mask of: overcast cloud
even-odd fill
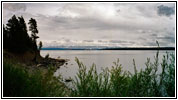
[[[158,40],[161,46],[175,46],[175,3],[3,3],[3,23],[6,24],[8,19],[12,17],[15,13],[16,16],[23,16],[27,23],[31,17],[36,19],[38,24],[39,34],[40,39],[39,40],[43,42],[44,46],[62,46],[60,45],[69,46],[120,46],[124,47],[133,46],[156,46],[156,40]]]

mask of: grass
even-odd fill
[[[53,73],[50,69],[44,76],[39,69],[35,71],[36,72],[30,73],[21,65],[12,63],[8,61],[4,60],[3,65],[3,96],[6,97],[40,97],[57,96],[65,96],[64,86],[61,85],[63,84],[60,84],[57,78],[53,77]]]
[[[168,54],[163,56],[162,62],[159,64],[159,50],[154,58],[154,62],[150,62],[150,59],[148,58],[145,64],[146,68],[143,70],[138,71],[136,68],[135,62],[133,59],[134,73],[132,74],[129,72],[123,71],[122,68],[121,64],[119,64],[119,59],[116,61],[110,70],[107,68],[101,73],[97,73],[96,67],[94,63],[88,71],[87,68],[82,62],[80,62],[76,57],[76,61],[79,67],[79,70],[77,74],[76,79],[74,82],[75,88],[72,93],[72,96],[85,97],[137,97],[174,97],[175,95],[175,58],[173,54]],[[158,70],[160,64],[162,73],[158,73]]]
[[[59,79],[53,76],[53,72],[50,68],[47,73],[43,75],[40,70],[37,70],[32,73],[28,72],[22,65],[12,63],[12,62],[4,59],[3,64],[3,96],[6,97],[59,97],[63,96],[86,97],[174,97],[175,95],[175,55],[167,53],[159,64],[159,51],[158,51],[152,63],[149,58],[148,58],[145,64],[146,68],[142,70],[138,71],[134,59],[133,61],[134,73],[127,72],[122,70],[122,66],[119,62],[119,59],[115,62],[111,69],[106,68],[100,73],[97,72],[95,63],[92,65],[88,71],[86,66],[76,58],[76,61],[79,67],[79,69],[75,80],[73,81],[74,89],[67,90],[63,84],[60,84]],[[160,73],[158,73],[158,69],[162,69]]]

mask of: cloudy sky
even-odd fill
[[[42,41],[45,47],[50,46],[117,46],[122,47],[145,46],[156,46],[156,40],[160,42],[160,46],[175,46],[175,3],[117,3],[3,3],[3,23],[6,24],[8,19],[12,17],[12,15],[21,16],[25,17],[26,24],[31,17],[36,19],[38,25],[40,41]]]

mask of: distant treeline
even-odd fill
[[[124,47],[126,48],[123,47],[121,48],[42,48],[42,50],[175,50],[175,47]]]
[[[106,48],[100,50],[175,50],[175,47],[129,47],[125,48]]]
[[[36,35],[38,34],[37,23],[35,19],[31,18],[28,23],[29,25],[29,31],[31,31],[31,36],[29,36],[26,24],[24,18],[22,16],[17,18],[14,14],[11,19],[9,19],[6,25],[3,25],[3,49],[5,49],[12,52],[19,53],[24,53],[22,52],[33,50],[31,51],[36,51],[38,50],[36,40],[37,42],[37,38],[40,38]],[[41,45],[40,47],[42,46],[42,42],[40,45]]]

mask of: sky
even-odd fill
[[[27,24],[30,18],[36,19],[38,27],[39,32],[38,36],[41,37],[37,40],[43,42],[43,47],[49,47],[72,46],[99,46],[122,47],[142,47],[157,46],[156,41],[158,41],[161,46],[175,46],[175,3],[124,3],[118,2],[112,3],[68,3],[57,2],[53,3],[3,3],[3,24],[6,24],[8,20],[15,14],[17,16],[23,16]],[[32,33],[29,31],[27,32],[30,34]]]

